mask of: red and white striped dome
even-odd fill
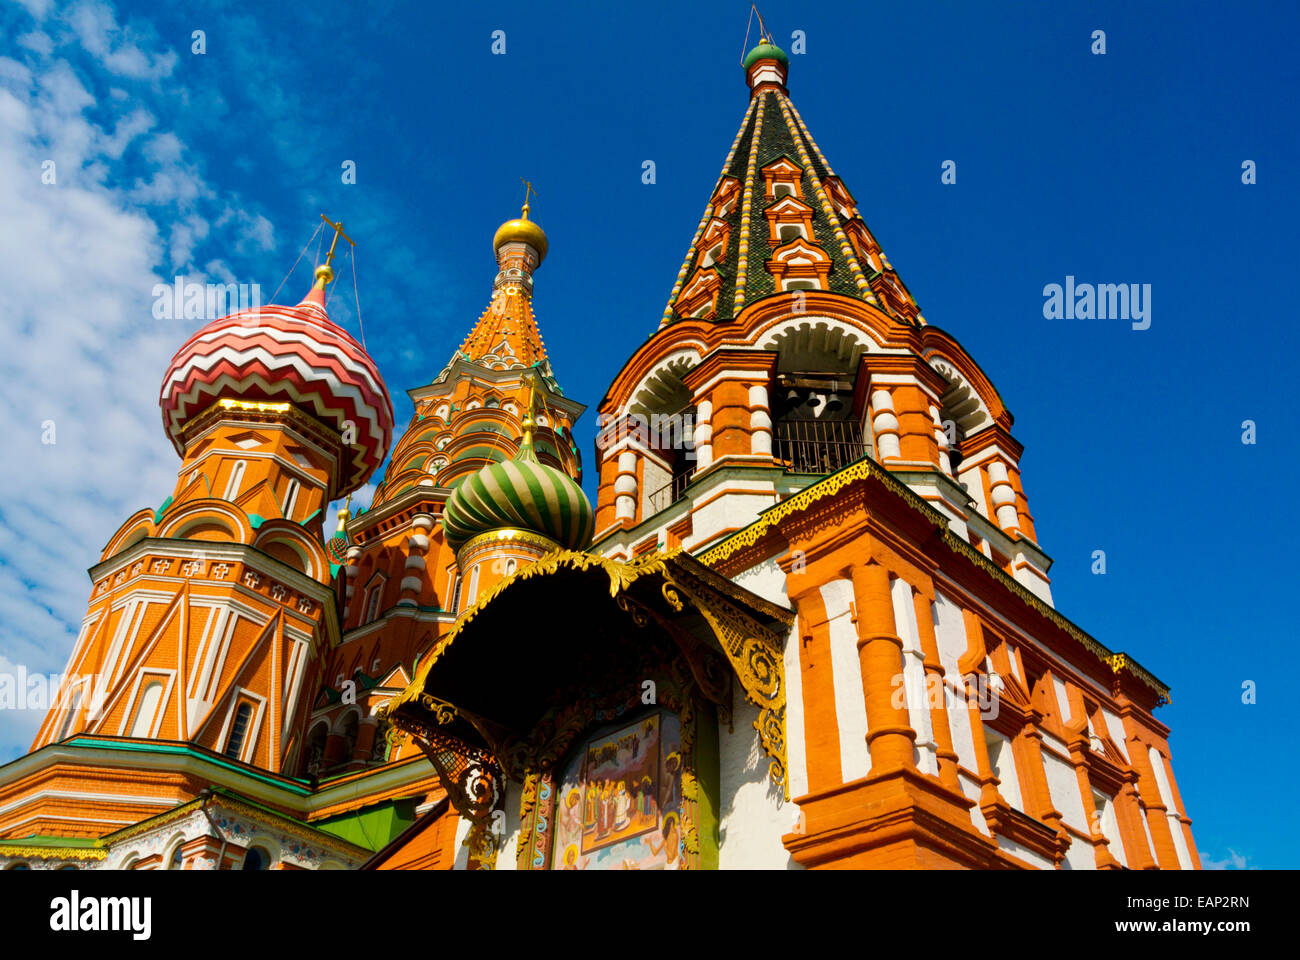
[[[218,319],[201,328],[177,351],[163,380],[160,397],[164,426],[177,452],[184,454],[182,435],[188,421],[221,398],[293,403],[298,409],[343,433],[348,422],[355,424],[355,441],[341,469],[341,487],[333,496],[343,496],[359,487],[379,467],[390,445],[394,416],[390,395],[372,359],[348,333],[330,320],[316,290],[297,306],[271,304]]]

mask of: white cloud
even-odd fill
[[[1248,858],[1229,848],[1227,857],[1221,860],[1215,860],[1206,855],[1202,857],[1203,868],[1207,870],[1243,870],[1254,869],[1248,865]]]
[[[0,663],[23,664],[28,672],[61,672],[84,615],[91,585],[86,574],[122,521],[141,507],[155,507],[173,490],[179,463],[164,434],[157,405],[160,380],[174,350],[192,333],[193,321],[156,320],[152,313],[152,287],[190,264],[206,244],[224,249],[244,244],[263,253],[275,244],[269,220],[209,184],[180,135],[159,127],[171,97],[137,82],[170,70],[169,54],[139,46],[137,34],[118,28],[111,9],[101,3],[81,3],[66,15],[83,53],[65,30],[48,45],[34,40],[0,59],[0,224],[0,337],[0,422],[5,425],[5,464],[0,479]],[[31,710],[0,710],[0,763],[27,750],[39,720]],[[42,183],[45,161],[55,160],[56,183]],[[225,215],[231,226],[216,237],[210,222]],[[52,424],[55,443],[41,442]],[[202,260],[230,269],[209,253]],[[43,16],[41,4],[26,4]]]
[[[33,31],[19,37],[18,42],[21,46],[47,56],[53,50],[53,43],[47,35],[39,31]]]
[[[115,75],[137,79],[156,79],[170,75],[178,59],[175,50],[152,54],[145,52],[136,44],[140,38],[129,28],[124,29],[118,25],[112,8],[107,4],[90,0],[75,4],[65,13],[64,20],[75,33],[83,48],[89,53],[109,72]]]

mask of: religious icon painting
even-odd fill
[[[673,714],[656,712],[591,737],[570,761],[557,794],[554,865],[560,869],[677,869],[682,865],[680,720]]]

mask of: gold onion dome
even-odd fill
[[[528,219],[529,203],[524,203],[520,218],[504,222],[496,231],[493,241],[494,252],[498,252],[504,244],[514,242],[526,243],[538,252],[538,266],[547,254],[548,244],[546,234],[538,224]]]
[[[511,460],[489,464],[456,485],[444,508],[442,521],[446,542],[457,552],[467,542],[478,535],[504,529],[520,529],[540,534],[566,549],[583,549],[589,546],[594,532],[594,512],[579,484],[563,472],[541,463],[537,458],[532,441],[533,421],[530,415],[524,420],[524,438],[518,453]]]

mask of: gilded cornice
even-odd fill
[[[107,856],[107,850],[100,846],[90,847],[65,847],[50,845],[10,846],[0,844],[0,856],[21,859],[66,860],[97,861],[102,860]]]
[[[1157,693],[1157,705],[1171,702],[1170,689],[1126,654],[1112,652],[1017,581],[991,560],[952,531],[945,517],[870,457],[864,457],[840,471],[832,474],[763,512],[756,521],[701,554],[697,559],[708,566],[714,566],[757,544],[770,533],[775,533],[782,521],[807,511],[819,501],[835,495],[852,483],[874,478],[928,518],[939,531],[942,541],[952,552],[962,555],[1030,607],[1068,634],[1115,673],[1126,671]]]
[[[440,638],[406,689],[378,711],[400,726],[420,727],[427,726],[396,712],[406,703],[428,711],[435,702],[425,689],[431,669],[471,621],[514,582],[538,576],[551,576],[562,568],[581,571],[601,569],[609,578],[609,595],[642,626],[645,622],[625,593],[634,584],[646,576],[658,581],[660,595],[675,612],[683,612],[685,600],[704,617],[750,701],[761,710],[755,725],[764,749],[771,760],[771,779],[784,784],[786,769],[784,722],[786,700],[782,638],[756,618],[766,618],[788,629],[795,615],[791,611],[757,597],[705,567],[694,558],[678,549],[664,554],[654,554],[626,563],[584,552],[557,550],[526,566],[491,587],[478,602],[463,613],[452,630]]]

